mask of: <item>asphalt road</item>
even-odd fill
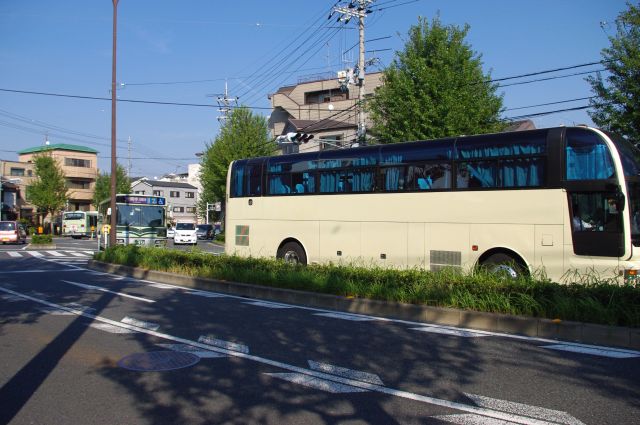
[[[140,424],[219,423],[242,424],[424,423],[493,424],[636,424],[640,415],[640,353],[568,344],[558,347],[539,340],[353,315],[192,290],[95,272],[85,268],[90,250],[68,247],[33,255],[17,247],[0,251],[0,423],[23,424]]]

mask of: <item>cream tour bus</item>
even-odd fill
[[[416,267],[434,271],[448,266],[468,271],[479,266],[504,271],[514,276],[541,272],[554,281],[567,282],[587,273],[634,282],[640,265],[640,152],[632,142],[597,129],[586,127],[561,127],[518,132],[460,137],[238,160],[231,163],[227,177],[226,252],[243,256],[272,257],[300,263],[346,262],[364,265],[401,268]]]

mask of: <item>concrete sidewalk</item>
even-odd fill
[[[198,278],[176,274],[142,269],[90,260],[89,267],[95,270],[197,289],[206,290],[284,303],[288,303],[352,313],[383,317],[487,331],[521,335],[525,336],[606,346],[640,350],[640,329],[636,328],[618,327],[567,321],[544,319],[434,307],[364,299],[357,299],[331,295],[222,281],[212,279]]]

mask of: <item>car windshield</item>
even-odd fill
[[[0,231],[11,231],[16,230],[16,226],[14,222],[0,222]]]
[[[177,223],[176,228],[176,230],[193,230],[195,229],[195,225],[192,223]]]
[[[200,230],[204,231],[209,230],[211,229],[211,225],[198,225],[198,230]]]

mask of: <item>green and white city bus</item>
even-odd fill
[[[83,237],[92,237],[90,238],[97,237],[99,212],[95,211],[67,211],[62,214],[62,236],[71,237],[75,239],[79,239]]]
[[[226,215],[226,253],[246,256],[282,258],[302,263],[353,262],[365,265],[402,268],[415,267],[431,270],[453,267],[469,270],[480,265],[514,274],[542,271],[554,281],[571,281],[579,273],[597,273],[604,277],[634,280],[640,266],[640,153],[634,143],[597,129],[585,127],[561,127],[528,131],[472,136],[247,159],[232,162],[228,171]]]
[[[133,244],[138,245],[162,247],[166,246],[167,240],[166,215],[166,201],[164,197],[133,194],[116,194],[116,201],[117,230],[116,239],[118,245],[126,245]],[[109,207],[110,201],[106,200],[99,205],[105,219],[101,226],[101,233],[100,246],[104,247],[110,237],[103,227],[110,224]]]

